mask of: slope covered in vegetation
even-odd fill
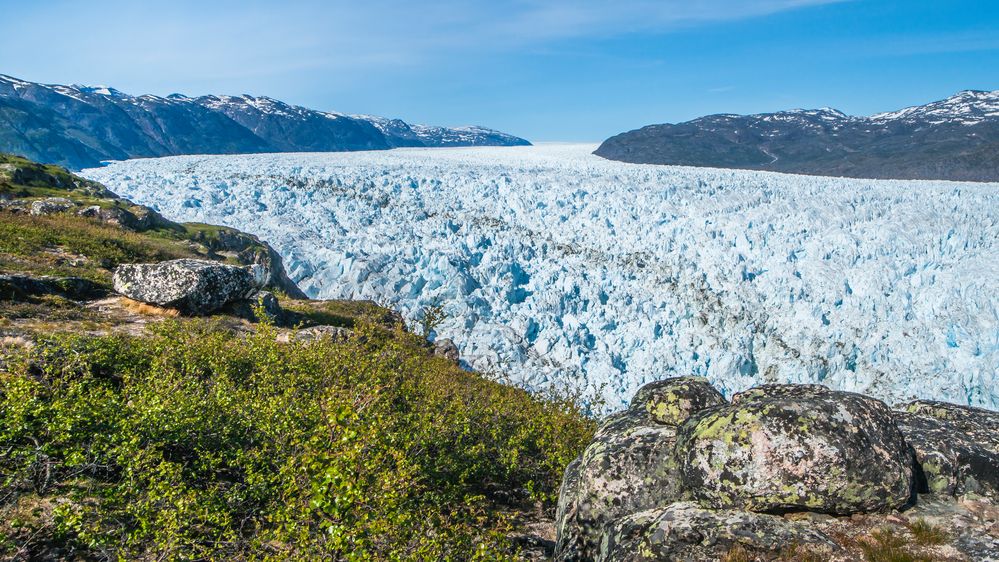
[[[90,301],[71,294],[35,295],[11,290],[0,295],[0,559],[102,559],[497,560],[522,558],[516,539],[529,519],[551,519],[564,466],[580,452],[595,428],[571,397],[538,396],[461,369],[453,361],[433,355],[425,339],[407,331],[394,313],[371,302],[279,300],[298,320],[291,327],[252,322],[223,313],[207,318],[187,318],[112,295],[109,272],[118,264],[193,256],[239,262],[239,255],[213,249],[213,239],[227,239],[240,233],[190,224],[133,229],[77,212],[88,205],[130,206],[99,186],[54,169],[6,157],[0,225],[0,276],[45,280],[87,279],[110,295]],[[299,338],[303,327],[327,324],[349,330],[344,337]],[[34,215],[30,204],[52,197],[69,198],[73,208]],[[27,182],[25,168],[42,174]]]

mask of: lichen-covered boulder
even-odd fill
[[[741,546],[750,551],[772,554],[787,553],[793,545],[833,550],[837,547],[828,537],[803,525],[777,516],[733,510],[707,510],[691,502],[678,502],[658,508],[638,512],[619,520],[605,535],[598,556],[592,560],[600,562],[714,561],[722,559],[734,547]]]
[[[261,288],[253,273],[247,268],[227,265],[212,261],[191,259],[181,259],[152,264],[123,264],[116,268],[113,279],[115,291],[131,299],[163,307],[173,308],[190,315],[208,314],[232,302],[249,298]]]
[[[653,423],[643,408],[632,408],[608,417],[598,430],[593,440],[566,476],[562,491],[556,524],[558,532],[555,559],[559,561],[576,561],[593,560],[606,527],[622,516],[652,507],[671,503],[679,498],[679,481],[670,461],[676,428]]]
[[[555,555],[557,560],[584,560],[583,554],[582,535],[576,529],[576,511],[578,504],[580,469],[582,457],[577,457],[566,467],[560,488],[556,511],[556,536],[559,538],[556,543]]]
[[[981,409],[930,401],[917,401],[904,406],[905,411],[896,413],[898,425],[915,452],[923,485],[927,491],[954,495],[975,494],[999,499],[999,413]]]
[[[709,407],[722,405],[726,403],[724,396],[703,377],[677,377],[654,382],[646,385],[637,392],[631,403],[631,408],[644,408],[653,420],[661,424],[680,425],[694,413]]]
[[[913,489],[913,465],[911,452],[888,407],[880,401],[857,394],[829,390],[819,386],[771,385],[734,396],[732,405],[707,410],[694,416],[679,428],[676,446],[676,461],[683,485],[690,497],[706,507],[735,508],[759,512],[811,511],[839,514],[880,511],[901,508],[909,502]]]
[[[968,436],[978,442],[999,446],[999,412],[979,408],[929,400],[917,400],[907,404],[902,408],[907,412],[924,415],[948,422],[964,431]]]

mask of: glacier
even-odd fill
[[[999,184],[841,179],[731,170],[624,164],[592,156],[593,145],[541,145],[509,148],[401,149],[374,152],[183,156],[113,162],[81,173],[127,198],[156,209],[172,220],[225,224],[266,238],[282,254],[291,277],[313,298],[368,298],[397,308],[413,324],[427,304],[442,302],[449,317],[432,335],[454,339],[468,368],[533,389],[555,388],[593,398],[603,411],[620,407],[642,383],[669,376],[702,374],[727,394],[764,382],[818,383],[898,402],[913,398],[938,399],[997,409],[999,400]]]

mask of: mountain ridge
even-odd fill
[[[0,74],[0,151],[16,153],[38,161],[79,169],[99,165],[102,161],[187,154],[213,154],[379,150],[403,147],[486,146],[531,145],[527,140],[484,127],[444,127],[410,124],[402,120],[313,110],[264,96],[207,95],[191,97],[176,93],[165,97],[148,94],[134,96],[106,86],[39,84]]]
[[[744,169],[856,178],[979,181],[999,181],[999,91],[965,90],[943,100],[867,116],[851,116],[832,108],[791,110],[747,115],[715,114],[680,123],[650,125],[606,139],[595,152],[598,156],[631,163],[680,165]]]

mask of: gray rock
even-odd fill
[[[580,472],[582,457],[577,457],[566,467],[559,492],[559,497],[556,508],[556,535],[558,539],[555,546],[555,560],[583,560],[582,534],[576,530]]]
[[[282,326],[285,322],[285,313],[275,295],[267,291],[261,291],[245,300],[236,301],[227,305],[224,310],[233,315],[247,320],[251,322],[261,322],[266,320],[275,325]],[[258,312],[264,313],[262,318]]]
[[[207,260],[181,259],[152,264],[125,264],[118,266],[114,274],[114,287],[117,292],[132,299],[163,307],[174,308],[186,314],[197,315],[208,314],[232,302],[250,298],[259,288],[248,268],[227,265]]]
[[[979,408],[929,400],[918,400],[905,405],[903,409],[911,413],[920,414],[946,421],[959,428],[977,441],[990,444],[994,447],[999,447],[999,412]]]
[[[435,341],[433,345],[433,354],[436,356],[442,357],[458,365],[460,358],[459,351],[455,343],[450,339],[441,339]]]
[[[89,218],[99,218],[101,211],[101,207],[98,205],[91,205],[77,211],[77,215],[82,217]]]
[[[566,499],[560,498],[559,518],[556,522],[558,534],[555,559],[559,561],[590,560],[595,556],[606,528],[620,517],[642,510],[671,503],[680,498],[679,479],[670,459],[676,433],[674,427],[654,423],[643,409],[632,408],[608,417],[598,430],[591,444],[587,447],[578,461],[578,480],[570,477],[563,485],[567,493]]]
[[[857,394],[827,390],[823,387],[803,385],[768,385],[736,395],[731,405],[707,410],[695,415],[678,429],[676,457],[685,490],[704,507],[734,508],[760,512],[812,511],[837,514],[880,511],[901,508],[909,502],[913,489],[913,465],[910,451],[890,409],[880,401]]]
[[[752,552],[764,552],[775,555],[795,545],[823,548],[830,551],[837,547],[828,537],[801,524],[777,516],[732,510],[706,510],[691,502],[680,502],[663,507],[635,513],[620,520],[606,533],[596,560],[602,562],[707,561],[721,560],[734,546],[741,546]]]
[[[924,491],[954,495],[976,494],[999,499],[999,430],[996,425],[999,414],[985,410],[929,401],[919,401],[906,405],[906,412],[896,412],[897,424],[915,453],[919,469],[920,483]]]
[[[232,256],[243,264],[259,265],[265,269],[261,272],[267,276],[266,285],[283,291],[292,299],[306,299],[307,295],[289,278],[285,269],[280,255],[269,245],[253,235],[229,228],[221,227],[216,227],[209,230],[196,230],[193,236],[193,240],[204,246],[209,252]]]
[[[726,403],[724,396],[703,377],[675,377],[647,384],[638,391],[632,401],[631,407],[645,409],[653,420],[659,423],[671,425],[679,425],[688,419],[692,414],[709,407],[722,405]]]
[[[60,277],[16,275],[0,275],[0,300],[23,300],[29,297],[37,297],[51,295],[59,296],[74,300],[86,300],[103,296],[107,294],[107,290],[96,283],[87,279],[72,277]]]
[[[74,203],[68,199],[59,197],[52,197],[44,199],[33,201],[30,207],[30,214],[36,216],[55,214],[65,212],[75,207]]]
[[[297,331],[294,335],[295,341],[312,341],[325,338],[329,338],[335,342],[343,342],[348,340],[353,333],[353,331],[347,328],[327,325],[321,325],[302,329]]]
[[[24,202],[20,200],[10,200],[0,196],[0,210],[8,213],[21,215],[30,213],[30,209],[26,206]]]

